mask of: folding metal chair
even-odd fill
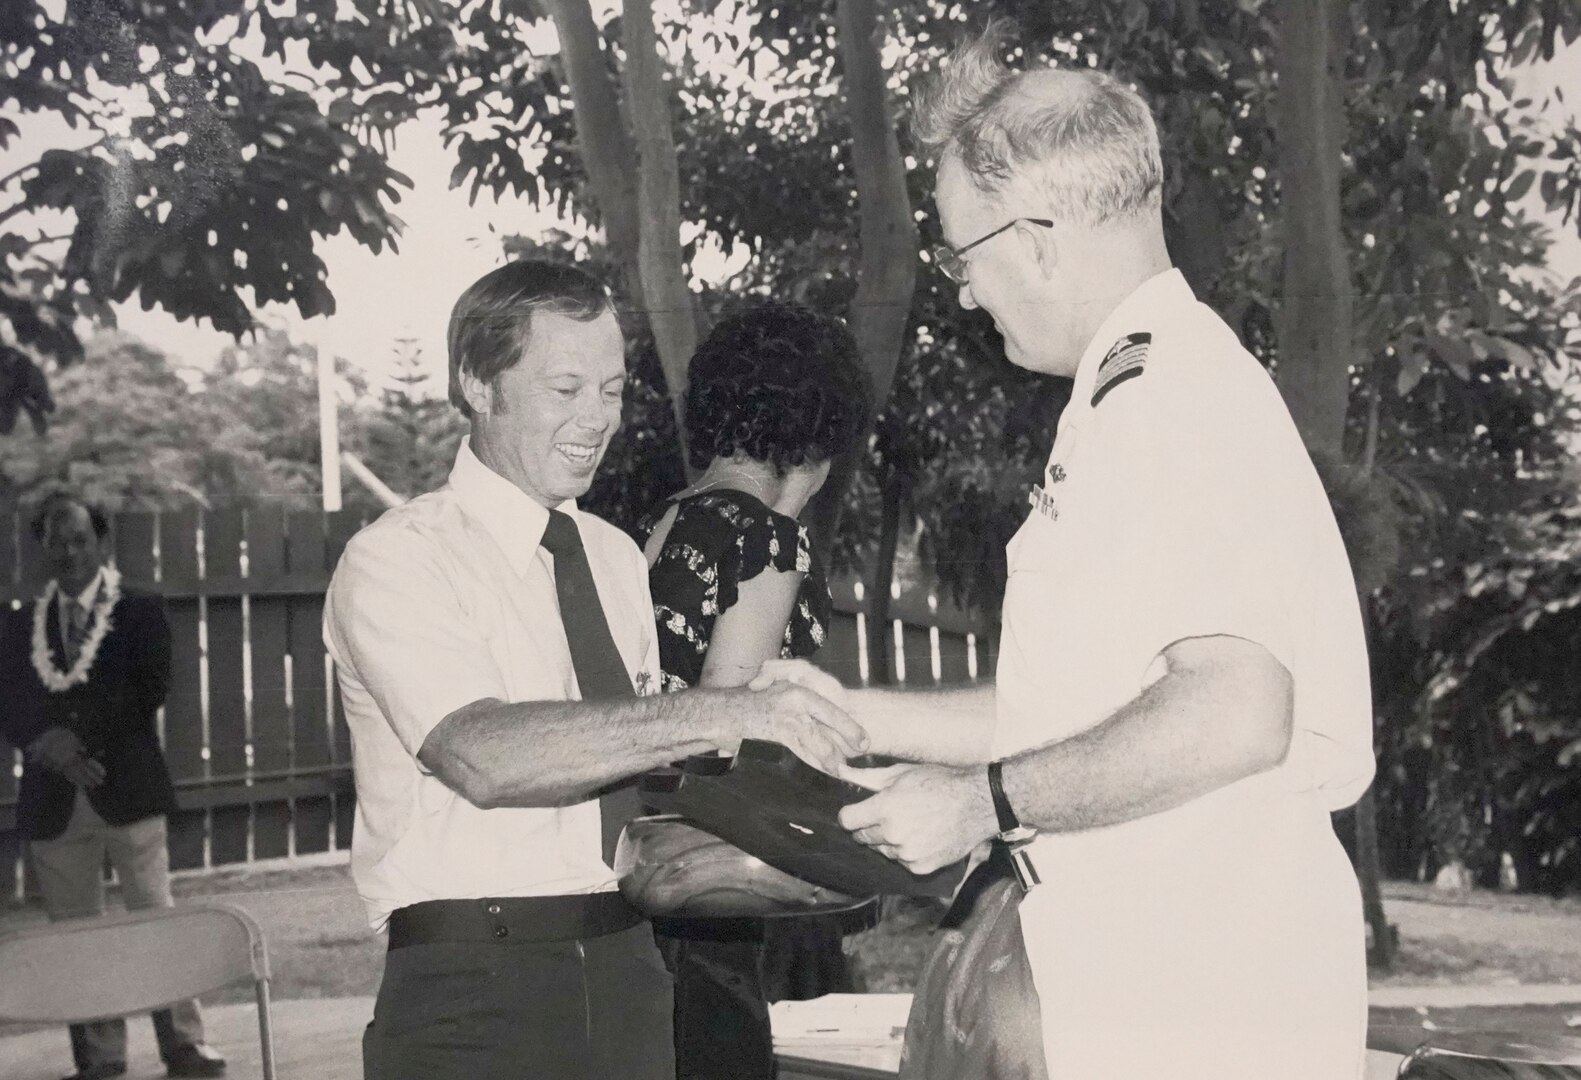
[[[243,910],[221,903],[154,909],[93,918],[65,920],[0,935],[0,1022],[72,1023],[152,1010],[248,979],[255,984],[260,1037],[263,1080],[275,1080],[269,992],[269,966],[264,938],[256,921]]]

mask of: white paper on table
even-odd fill
[[[770,1006],[771,1028],[776,1045],[789,1042],[822,1041],[844,1043],[900,1040],[903,1035],[912,1000],[911,993],[865,993],[861,994],[829,994],[812,1000],[776,1002]]]

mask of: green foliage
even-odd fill
[[[1407,491],[1418,503],[1407,538],[1407,568],[1374,605],[1374,657],[1380,696],[1380,823],[1391,844],[1385,852],[1397,872],[1419,872],[1450,860],[1464,861],[1489,885],[1497,880],[1502,855],[1510,854],[1522,885],[1559,892],[1581,887],[1581,861],[1573,812],[1581,787],[1581,706],[1573,678],[1581,588],[1574,566],[1581,530],[1574,466],[1568,455],[1579,425],[1574,407],[1529,376],[1507,373],[1480,384],[1484,417],[1469,453],[1435,455],[1417,466]],[[1459,404],[1471,394],[1451,376],[1439,376],[1442,403]]]
[[[181,5],[128,0],[75,0],[62,6],[33,0],[10,0],[0,35],[0,106],[19,114],[49,113],[96,135],[83,149],[50,150],[3,181],[10,203],[0,210],[0,224],[36,210],[67,211],[73,222],[63,255],[40,257],[58,238],[28,238],[15,231],[0,233],[0,316],[16,340],[0,354],[0,434],[11,429],[19,408],[41,429],[51,402],[37,374],[44,360],[64,369],[81,356],[77,319],[114,325],[109,302],[131,299],[239,336],[254,326],[254,306],[293,302],[304,317],[334,312],[315,242],[343,230],[377,253],[402,227],[387,208],[407,181],[367,142],[362,103],[346,93],[272,80],[231,43],[254,29],[281,48],[310,30],[275,14],[272,6],[223,0]],[[18,136],[15,122],[0,123],[0,147]]]
[[[985,314],[960,312],[953,289],[936,274],[930,288],[920,290],[913,314],[915,332],[890,401],[878,419],[867,465],[879,487],[901,476],[910,514],[922,525],[917,553],[944,595],[993,619],[999,612],[1007,572],[1004,547],[1026,516],[1026,496],[1047,460],[1055,423],[1069,395],[1070,381],[1040,376],[1015,367],[1004,359],[1001,339]],[[852,507],[836,553],[839,561],[865,570],[878,536],[870,512],[863,517]]]
[[[271,327],[251,343],[226,350],[210,370],[176,369],[162,353],[120,332],[102,332],[87,339],[84,362],[54,373],[60,410],[48,436],[18,437],[7,446],[6,468],[0,475],[0,498],[31,500],[56,487],[80,491],[108,506],[139,509],[214,508],[276,504],[313,510],[321,501],[316,349],[293,341],[284,331]],[[339,415],[341,443],[398,493],[413,495],[440,485],[447,475],[466,424],[444,400],[424,395],[414,374],[418,358],[407,357],[404,380],[375,398],[361,375],[340,361],[336,372],[343,391]],[[383,504],[352,477],[345,478],[344,504],[377,512]]]
[[[145,509],[230,505],[272,498],[296,498],[310,506],[318,487],[315,440],[311,464],[281,455],[282,436],[252,426],[264,414],[250,410],[234,413],[240,364],[206,381],[190,372],[198,391],[159,352],[117,332],[96,335],[87,342],[85,361],[55,374],[60,413],[48,437],[17,437],[7,446],[6,473],[12,495],[26,500],[58,486],[75,490],[109,506]]]
[[[398,494],[410,498],[443,486],[454,462],[459,442],[467,434],[467,421],[444,396],[429,392],[428,380],[421,370],[421,353],[409,340],[400,342],[390,385],[381,391],[378,407],[367,411],[361,420],[361,459],[378,478]]]

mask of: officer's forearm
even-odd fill
[[[1293,686],[1287,670],[1259,645],[1238,638],[1216,637],[1181,642],[1165,651],[1169,672],[1106,720],[1075,736],[1016,756],[1005,762],[1003,778],[1006,795],[1022,822],[1046,831],[1069,831],[1119,823],[1165,811],[1281,763],[1288,749],[1292,726]]]
[[[987,684],[963,689],[902,691],[875,689],[849,691],[846,708],[869,734],[871,754],[915,762],[946,765],[967,765],[987,762],[994,724],[993,688]]]

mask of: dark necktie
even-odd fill
[[[66,604],[67,615],[63,632],[65,660],[68,667],[74,666],[81,654],[81,649],[87,635],[88,612],[78,600],[68,600]]]
[[[541,545],[554,556],[554,575],[560,612],[582,701],[614,700],[635,697],[632,680],[614,643],[577,525],[568,515],[551,509]],[[616,844],[622,828],[640,810],[635,784],[625,783],[600,794],[604,860],[612,866]]]

